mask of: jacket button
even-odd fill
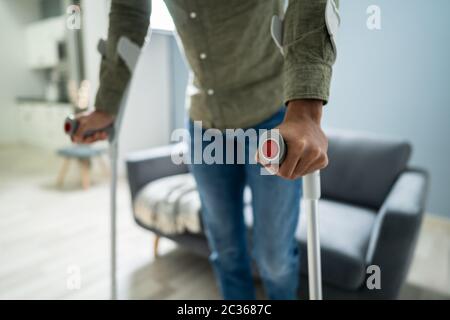
[[[195,19],[197,16],[196,12],[190,12],[190,17],[191,19]]]
[[[207,94],[211,96],[214,95],[214,90],[212,89],[208,89],[207,92]]]
[[[206,53],[201,53],[200,55],[200,59],[205,60],[207,57]]]

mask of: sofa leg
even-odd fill
[[[159,256],[158,251],[158,249],[160,237],[159,235],[155,235],[153,246],[154,259],[155,258],[157,258]]]

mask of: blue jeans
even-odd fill
[[[255,292],[251,269],[251,259],[249,254],[244,216],[243,190],[246,185],[250,187],[252,194],[253,222],[252,235],[252,253],[269,299],[296,299],[299,280],[299,256],[295,233],[298,221],[301,189],[301,179],[291,181],[270,175],[261,175],[259,164],[250,164],[246,158],[245,164],[192,164],[190,169],[197,183],[202,205],[202,218],[211,253],[210,258],[224,299],[255,299]],[[283,107],[274,116],[252,128],[257,129],[271,129],[280,124],[284,117],[285,111]],[[249,144],[247,138],[244,146],[233,143],[235,155],[239,147],[248,150]],[[190,120],[189,127],[191,138],[191,148],[193,148],[194,123]],[[212,142],[202,142],[202,151],[206,146]],[[255,149],[249,154],[254,154]]]

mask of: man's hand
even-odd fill
[[[114,120],[113,116],[103,112],[97,111],[93,111],[91,112],[87,112],[77,116],[79,122],[79,126],[76,132],[72,137],[72,141],[76,143],[89,144],[101,140],[105,140],[109,137],[105,131],[100,131],[86,137],[85,134],[87,131],[100,129],[105,128],[112,124]]]
[[[327,166],[328,162],[327,152],[328,144],[327,138],[321,128],[320,123],[322,114],[323,102],[319,100],[306,100],[293,100],[289,102],[285,118],[278,128],[287,146],[287,154],[277,173],[277,175],[287,179],[295,179],[315,171],[323,168]]]

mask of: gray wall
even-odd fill
[[[449,51],[450,47],[450,1],[446,0],[380,0],[376,1],[356,0],[345,0],[340,2],[342,22],[339,38],[339,55],[334,74],[331,100],[325,111],[324,126],[329,127],[369,131],[385,135],[405,138],[414,145],[412,165],[425,168],[431,173],[431,186],[428,211],[443,216],[450,217],[450,142],[450,88],[447,77],[450,73]],[[184,90],[187,72],[175,47],[172,60],[174,80],[173,84],[174,100],[177,111],[175,125],[179,127],[184,118]],[[371,31],[366,28],[367,7],[374,4],[381,8],[381,30]]]
[[[339,39],[339,55],[334,75],[331,101],[326,110],[324,122],[326,126],[370,131],[382,134],[405,138],[413,144],[412,164],[425,168],[431,173],[431,185],[428,211],[450,218],[450,144],[448,140],[450,136],[450,89],[448,78],[450,71],[449,51],[450,47],[450,21],[448,17],[450,10],[450,1],[444,0],[427,1],[423,0],[380,0],[376,1],[354,0],[341,1],[341,12],[342,22]],[[369,31],[366,26],[366,8],[372,4],[380,5],[382,29],[378,31]]]

